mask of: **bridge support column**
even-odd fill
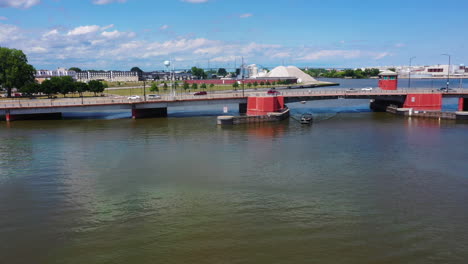
[[[239,103],[239,113],[242,114],[246,114],[247,112],[247,103]]]
[[[442,108],[442,94],[438,93],[440,94],[408,94],[405,101],[404,106],[406,108],[411,108],[414,110],[440,111]]]
[[[285,108],[284,100],[284,96],[267,96],[263,97],[248,97],[247,110],[247,115],[250,116],[255,116],[266,115],[271,112],[278,112]]]
[[[30,114],[11,114],[9,110],[7,110],[5,117],[6,121],[9,122],[21,120],[57,120],[62,119],[62,113],[50,113]]]
[[[375,99],[370,104],[370,109],[375,112],[386,112],[388,106],[393,105],[398,106],[396,107],[400,108],[403,106],[403,103],[398,101],[389,100]]]
[[[165,108],[146,108],[140,109],[132,108],[132,117],[133,119],[142,118],[161,117],[167,117],[167,108],[163,107]]]
[[[468,111],[468,98],[459,98],[458,111]]]

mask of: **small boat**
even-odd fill
[[[306,113],[302,115],[300,121],[301,124],[308,124],[312,123],[313,119],[313,118],[312,114],[308,113]]]

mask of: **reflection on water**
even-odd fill
[[[309,126],[303,126],[292,119],[286,122],[222,127],[216,126],[215,117],[183,117],[159,119],[28,121],[0,125],[0,263],[242,263],[246,262],[259,263],[308,262],[312,259],[318,263],[463,263],[468,257],[468,236],[465,231],[468,218],[466,207],[468,185],[465,140],[468,123],[420,119],[406,119],[382,113],[335,114]]]

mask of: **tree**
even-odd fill
[[[88,82],[89,90],[94,93],[95,97],[97,93],[102,93],[104,90],[104,84],[103,86],[102,82],[96,80],[92,80]]]
[[[164,91],[167,91],[168,87],[167,83],[163,82],[163,87]]]
[[[207,76],[203,69],[195,67],[192,67],[191,69],[192,75],[193,75],[199,78],[200,79],[206,79]]]
[[[71,71],[80,72],[82,71],[80,68],[76,67],[72,67],[67,70]]]
[[[184,82],[183,87],[184,90],[188,90],[190,87],[188,83],[186,82]]]
[[[227,74],[227,72],[225,68],[219,68],[217,72],[217,75],[220,76],[226,76]]]
[[[238,86],[239,88],[239,84],[237,81],[232,84],[234,85],[232,85],[235,90],[237,90]]]
[[[212,89],[213,89],[215,85],[212,83],[208,86]]]
[[[23,95],[32,96],[32,95],[40,92],[40,86],[38,83],[34,82],[31,82],[26,84],[20,88],[20,91]]]
[[[65,98],[66,94],[71,93],[75,91],[75,87],[73,78],[70,76],[61,76],[59,77],[53,77],[52,76],[51,81],[54,87],[54,91],[61,93]]]
[[[253,84],[254,88],[256,89],[258,85],[257,81],[256,80]]]
[[[198,87],[197,83],[193,83],[191,87],[191,89],[195,90],[199,88]]]
[[[206,89],[207,87],[205,83],[202,83],[200,86],[201,89]]]
[[[247,87],[250,88],[252,87],[252,83],[248,82],[250,83],[247,83]]]
[[[138,72],[140,74],[144,72],[138,67],[132,67],[130,71],[133,72]]]
[[[29,83],[34,82],[34,78],[35,70],[33,66],[29,64],[26,55],[20,50],[6,48],[0,47],[0,85],[5,88],[6,88],[8,97],[11,97],[12,88],[20,88]]]
[[[79,93],[80,97],[82,97],[83,92],[85,92],[89,90],[88,84],[83,82],[76,82],[74,83],[75,87],[75,91]]]
[[[44,93],[45,94],[49,97],[53,94],[55,94],[59,92],[59,88],[56,83],[55,83],[50,80],[46,80],[42,82],[40,86],[40,92]]]
[[[158,86],[156,82],[154,82],[151,84],[150,91],[153,92],[159,92],[159,90]]]
[[[265,84],[262,80],[260,83],[260,86],[264,86]]]

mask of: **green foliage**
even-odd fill
[[[247,83],[247,87],[250,88],[252,87],[252,83],[248,82],[250,83]]]
[[[195,90],[199,88],[198,87],[197,83],[193,83],[191,87],[191,89]]]
[[[89,91],[89,87],[87,83],[81,82],[76,82],[74,83],[75,87],[75,91],[79,93],[80,95],[81,97],[83,92]]]
[[[256,80],[253,84],[254,87],[257,87],[258,86],[258,82]]]
[[[22,94],[25,95],[30,96],[36,93],[39,93],[40,89],[40,85],[39,84],[34,82],[31,82],[26,84],[19,89]]]
[[[132,67],[130,71],[133,72],[138,72],[139,75],[144,72],[138,67]]]
[[[46,80],[41,83],[40,91],[45,94],[49,97],[53,94],[55,94],[59,92],[59,87],[58,87],[56,82],[52,82],[51,80]]]
[[[159,92],[158,84],[155,82],[154,81],[151,85],[150,90],[152,92]]]
[[[183,88],[184,90],[188,90],[190,87],[189,83],[185,82],[184,81]]]
[[[235,90],[237,90],[237,89],[239,86],[238,82],[234,82],[233,85],[232,85]]]
[[[222,76],[226,76],[227,74],[227,72],[225,68],[219,68],[217,72],[217,75]]]
[[[262,80],[260,83],[260,86],[264,86],[265,84]]]
[[[191,70],[192,75],[193,75],[199,78],[200,79],[206,79],[207,75],[203,69],[195,67],[192,67]]]
[[[317,69],[311,69],[305,70],[305,72],[313,77],[317,77],[338,78],[357,78],[355,79],[363,78],[367,78],[374,77],[378,75],[380,71],[377,69],[371,68],[373,69],[365,69],[364,71],[361,69],[355,69],[357,70],[350,69],[346,69],[342,71],[338,71],[335,69],[329,70],[321,68]]]
[[[7,93],[8,97],[11,97],[12,88],[20,88],[24,86],[28,83],[33,83],[35,70],[33,66],[29,64],[26,55],[20,50],[5,48],[0,46],[0,85],[7,89]]]
[[[88,82],[89,90],[90,91],[94,93],[96,96],[96,93],[102,93],[104,90],[104,84],[103,86],[102,82],[96,80],[92,80]]]
[[[212,82],[209,86],[211,88],[213,88],[215,86]]]
[[[206,89],[207,87],[205,83],[202,83],[200,86],[201,89]]]
[[[163,87],[164,91],[167,91],[168,89],[168,87],[167,83],[163,82]]]
[[[80,68],[76,67],[72,67],[67,70],[71,71],[80,72],[82,71]]]

